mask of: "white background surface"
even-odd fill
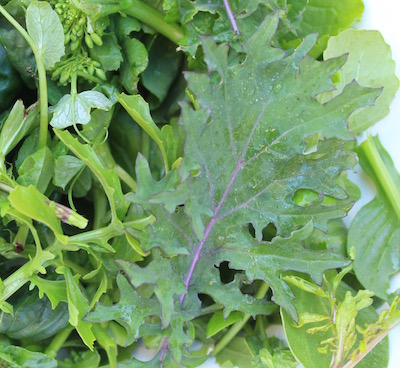
[[[355,27],[361,29],[379,30],[382,34],[386,42],[391,46],[393,58],[396,62],[396,75],[400,77],[400,0],[364,0],[365,10],[362,21]],[[391,106],[391,111],[389,115],[369,130],[373,135],[378,134],[383,145],[390,154],[398,170],[400,171],[400,90]],[[351,179],[356,182],[362,191],[362,195],[361,199],[350,212],[348,216],[347,223],[349,223],[359,209],[374,198],[375,192],[374,188],[364,175],[360,171],[354,175],[351,175]],[[400,368],[400,326],[390,334],[390,360],[388,368]],[[395,290],[400,287],[400,273],[391,280],[391,289]],[[214,358],[201,366],[203,368],[218,368]],[[365,136],[361,136],[360,141],[363,141]]]

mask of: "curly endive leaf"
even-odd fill
[[[339,180],[342,172],[356,165],[354,154],[345,150],[345,141],[353,139],[346,126],[346,119],[356,109],[373,103],[380,91],[361,87],[355,83],[349,84],[340,95],[324,104],[319,103],[316,96],[333,88],[331,77],[344,62],[345,57],[319,62],[307,56],[315,41],[315,36],[308,37],[294,52],[285,52],[270,45],[278,23],[278,15],[268,16],[246,46],[247,56],[244,63],[228,66],[228,45],[216,46],[212,40],[207,39],[202,42],[209,74],[187,73],[188,86],[199,103],[199,108],[195,110],[183,103],[180,122],[186,130],[184,158],[179,170],[175,169],[159,182],[153,180],[147,163],[141,155],[137,158],[136,175],[139,189],[127,198],[155,216],[156,222],[141,232],[131,232],[145,251],[158,247],[164,251],[163,256],[171,257],[171,264],[187,291],[179,296],[181,312],[195,311],[197,294],[208,294],[215,300],[224,304],[223,293],[228,289],[233,293],[239,310],[247,305],[247,313],[256,314],[261,312],[248,294],[243,294],[240,288],[243,283],[259,279],[268,283],[273,290],[275,300],[296,320],[297,315],[292,303],[293,294],[279,276],[290,269],[309,274],[317,282],[321,282],[324,270],[345,266],[348,261],[328,251],[316,253],[305,249],[302,243],[310,234],[314,225],[321,229],[327,229],[327,220],[343,216],[353,204]],[[215,269],[222,262],[228,262],[231,269],[238,270],[244,277],[236,284],[222,284]],[[293,198],[299,189],[313,190],[317,195],[311,203],[297,204]],[[271,242],[262,241],[262,231],[271,222],[277,228],[277,237]],[[319,137],[311,150],[309,146],[312,137]],[[255,228],[255,239],[249,231],[249,223]],[[264,300],[264,311],[269,311]]]

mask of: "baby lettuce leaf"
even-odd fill
[[[346,53],[348,54],[348,59],[344,66],[339,70],[339,76],[340,80],[336,85],[336,90],[323,95],[323,101],[338,95],[349,82],[356,80],[360,85],[370,87],[383,88],[382,94],[378,97],[374,106],[370,106],[356,111],[351,115],[348,121],[350,130],[356,134],[358,134],[382,119],[389,113],[389,107],[399,86],[399,81],[395,74],[395,63],[391,56],[391,47],[385,43],[380,31],[347,29],[338,35],[329,39],[327,48],[324,52],[324,59],[336,57]],[[368,46],[374,44],[373,48]]]
[[[374,292],[378,297],[387,300],[388,296],[387,290],[390,286],[389,277],[400,270],[400,208],[391,195],[391,190],[382,185],[380,172],[386,171],[389,176],[389,180],[384,179],[385,184],[391,181],[396,198],[400,199],[398,188],[400,188],[400,176],[396,169],[392,160],[376,136],[363,143],[358,151],[362,168],[373,181],[377,189],[376,197],[359,211],[350,226],[348,237],[348,252],[353,246],[356,251],[356,257],[354,263],[354,271],[358,279],[365,288]],[[376,157],[381,160],[381,164],[378,168],[375,161],[371,160],[369,145],[369,140],[373,143],[372,147],[376,147]]]
[[[57,13],[52,8],[50,4],[44,1],[38,1],[34,0],[28,7],[26,13],[26,24],[29,35],[30,35],[35,43],[42,58],[46,69],[52,68],[56,62],[58,62],[65,52],[64,43],[64,36],[63,27]]]
[[[346,127],[346,118],[357,108],[373,103],[380,91],[361,87],[355,83],[350,83],[338,97],[324,104],[319,103],[315,96],[333,88],[331,77],[346,59],[342,57],[321,63],[306,55],[315,43],[315,36],[308,37],[294,52],[285,52],[270,45],[279,20],[277,14],[267,17],[246,45],[247,54],[244,63],[228,66],[228,45],[217,46],[212,39],[204,39],[203,46],[209,74],[187,73],[188,87],[196,98],[199,106],[197,110],[183,103],[180,122],[186,131],[184,158],[180,166],[174,168],[159,182],[154,181],[146,159],[139,154],[136,164],[137,192],[126,196],[130,201],[152,214],[157,221],[141,231],[130,231],[145,252],[150,251],[159,264],[164,264],[160,257],[165,257],[171,264],[165,271],[174,282],[173,298],[166,298],[162,279],[155,276],[150,281],[155,284],[156,296],[149,299],[141,298],[140,303],[150,305],[127,313],[125,305],[99,306],[86,319],[98,322],[115,318],[131,325],[132,338],[138,335],[138,321],[156,313],[154,305],[156,297],[161,304],[164,325],[171,317],[170,327],[164,329],[164,353],[169,350],[177,361],[182,354],[177,349],[189,344],[185,326],[189,320],[201,314],[200,294],[207,294],[216,302],[223,304],[225,318],[233,309],[254,315],[270,312],[270,303],[242,293],[240,289],[244,281],[265,280],[274,292],[274,301],[285,309],[294,320],[298,317],[292,303],[293,295],[280,276],[289,269],[309,274],[318,283],[322,282],[322,275],[328,269],[345,266],[349,261],[329,251],[312,251],[304,248],[303,242],[313,230],[313,225],[325,230],[329,219],[343,216],[353,203],[338,179],[343,171],[356,165],[354,154],[346,150],[344,142],[353,139]],[[307,189],[317,192],[317,198],[307,205],[297,205],[292,198],[298,189]],[[229,283],[222,285],[218,267],[223,262],[228,262],[230,268],[242,271]],[[135,286],[141,283],[141,268],[123,262],[123,268]],[[278,231],[272,242],[262,241],[262,229],[272,222]],[[307,138],[319,134],[323,138],[313,152],[306,152]],[[249,223],[255,228],[255,238],[249,230]],[[133,299],[135,289],[131,287],[129,293]]]

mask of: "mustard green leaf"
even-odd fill
[[[145,323],[145,317],[149,316],[160,315],[160,308],[158,302],[152,299],[145,299],[137,294],[127,280],[121,273],[117,277],[117,282],[120,292],[120,299],[118,303],[110,306],[98,303],[93,311],[91,312],[85,317],[85,321],[93,323],[98,323],[115,320],[125,328],[128,334],[128,339],[136,339],[139,335],[139,327]]]

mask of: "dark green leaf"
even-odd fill
[[[83,166],[83,162],[79,159],[73,156],[69,155],[64,155],[66,156],[61,156],[55,160],[54,178],[53,181],[54,185],[58,186],[64,189],[67,185],[80,170]]]
[[[102,36],[103,43],[101,46],[95,45],[93,49],[90,50],[90,54],[93,59],[99,61],[103,70],[106,71],[114,71],[118,70],[120,66],[123,59],[122,54],[119,47],[116,36],[112,34]]]
[[[3,314],[0,327],[1,332],[13,339],[27,339],[33,341],[43,340],[55,335],[55,334],[68,325],[68,312],[66,303],[61,303],[57,308],[53,309],[49,300],[46,296],[39,300],[37,293],[30,293],[28,296],[26,295],[27,289],[23,288],[24,294],[19,294],[18,299],[14,298],[12,302],[14,307],[14,316],[7,314]]]
[[[91,312],[85,317],[85,321],[96,323],[100,323],[114,320],[123,325],[128,333],[128,338],[130,341],[139,337],[139,327],[145,323],[145,317],[150,316],[155,316],[160,315],[160,309],[159,305],[155,300],[142,298],[136,293],[125,277],[121,273],[117,277],[117,282],[120,292],[120,299],[118,303],[111,306],[101,304],[97,304],[95,310]]]
[[[37,151],[33,154],[27,157],[19,168],[18,173],[19,175],[17,181],[20,184],[24,186],[32,185],[36,187],[41,193],[45,192],[54,174],[54,169],[55,165],[54,160],[52,153],[49,148],[46,146],[41,149]]]

